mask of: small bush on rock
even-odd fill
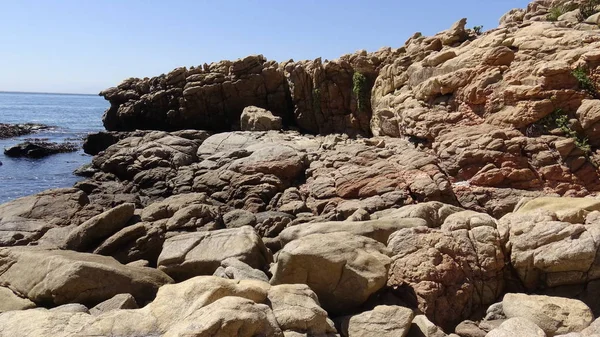
[[[585,21],[587,18],[598,12],[597,8],[600,4],[600,0],[589,0],[583,3],[582,3],[580,7],[579,6],[580,12],[577,17],[577,19],[581,22]]]
[[[367,87],[367,79],[364,75],[359,72],[355,72],[353,76],[353,92],[356,98],[358,111],[362,112],[366,110],[366,106],[368,98]]]
[[[555,109],[552,113],[545,117],[541,119],[539,123],[541,124],[546,131],[549,131],[556,128],[560,129],[565,136],[573,139],[577,147],[587,155],[591,152],[591,148],[589,144],[588,139],[579,135],[575,130],[571,129],[569,122],[569,116],[560,109]]]
[[[478,25],[480,26],[475,26],[473,27],[473,31],[474,31],[476,35],[481,35],[482,33],[483,25]]]
[[[578,68],[572,71],[572,75],[578,80],[580,88],[586,91],[591,95],[595,97],[596,97],[598,93],[595,84],[592,80],[588,75],[586,70],[582,68]]]

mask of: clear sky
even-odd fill
[[[445,29],[462,17],[468,18],[468,27],[483,25],[485,30],[496,27],[500,17],[511,8],[524,8],[529,0],[424,0],[418,1],[396,0],[182,0],[0,0],[0,91],[18,91],[96,93],[103,89],[117,84],[127,77],[148,77],[165,73],[176,67],[198,65],[224,59],[235,59],[252,54],[262,54],[277,61],[322,58],[331,59],[361,49],[373,51],[383,46],[399,47],[416,31],[429,36]]]

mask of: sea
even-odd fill
[[[101,97],[96,95],[24,93],[0,92],[0,123],[39,123],[49,125],[50,129],[16,138],[0,139],[0,204],[20,197],[37,193],[47,189],[63,187],[71,187],[82,178],[73,174],[74,170],[83,165],[91,162],[92,157],[84,153],[81,149],[76,152],[51,155],[42,159],[12,158],[4,156],[4,149],[24,141],[29,138],[36,138],[59,143],[64,141],[75,142],[81,145],[87,134],[104,130],[101,119],[103,112],[108,108],[109,103]]]

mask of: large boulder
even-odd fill
[[[484,336],[489,337],[545,337],[547,336],[542,329],[535,324],[535,323],[528,319],[520,317],[515,317],[507,320],[501,324],[498,328],[494,329]]]
[[[13,291],[8,288],[0,286],[0,313],[7,311],[16,310],[23,310],[33,308],[36,306],[33,302],[26,298],[21,297],[16,295]]]
[[[246,131],[256,131],[279,130],[283,129],[282,121],[281,117],[275,116],[269,111],[265,109],[253,106],[250,106],[243,109],[240,119],[240,126],[241,130]]]
[[[272,258],[261,239],[251,227],[246,226],[239,228],[218,230],[214,231],[183,234],[174,236],[166,240],[158,260],[158,268],[178,280],[183,280],[200,275],[212,275],[221,264],[221,262],[229,258],[235,258],[258,270],[265,270]]]
[[[86,194],[80,190],[71,188],[49,190],[30,196],[25,197],[0,205],[0,247],[7,246],[34,244],[45,234],[50,230],[56,228],[62,228],[72,225],[78,225],[100,213],[102,209],[91,204]]]
[[[418,308],[435,323],[445,329],[450,328],[467,318],[477,310],[495,302],[504,290],[504,275],[505,259],[501,237],[496,228],[496,221],[485,214],[466,211],[453,214],[447,217],[440,229],[432,229],[425,227],[409,228],[400,230],[391,235],[388,243],[393,255],[387,284],[396,289],[401,296],[411,303],[415,296]]]
[[[384,245],[372,239],[348,233],[341,232],[337,233],[315,234],[302,237],[287,244],[277,255],[275,263],[271,269],[273,276],[270,284],[307,284],[317,295],[321,304],[328,312],[338,314],[353,310],[362,304],[374,293],[383,287],[386,281],[390,260],[388,256],[389,252]]]
[[[600,246],[600,212],[592,211],[598,207],[598,201],[592,198],[540,198],[524,203],[513,213],[507,215],[499,220],[499,229],[506,237],[505,247],[510,256],[511,264],[524,287],[528,290],[545,289],[568,286],[577,292],[585,289],[587,283],[600,278],[600,262],[597,253]],[[595,301],[591,295],[590,300]]]
[[[270,287],[267,298],[268,296],[275,317],[279,325],[284,332],[293,332],[305,334],[312,336],[336,336],[336,331],[332,321],[328,317],[326,311],[321,308],[317,296],[307,285],[299,284],[283,284]]]
[[[126,266],[109,257],[71,251],[47,250],[35,247],[12,247],[10,248],[0,248],[0,286],[7,287],[19,295],[41,305],[59,305],[69,303],[80,303],[88,305],[94,305],[121,293],[131,293],[139,303],[144,303],[152,299],[160,286],[172,282],[172,279],[162,272],[154,269]]]
[[[125,227],[130,218],[134,215],[135,204],[125,203],[96,216],[90,219],[73,229],[69,234],[65,240],[65,248],[77,251],[85,251],[93,247],[103,240]]]
[[[366,337],[370,336],[393,337],[402,337],[406,336],[411,327],[412,321],[414,317],[413,310],[404,307],[394,306],[388,306],[383,305],[375,307],[372,311],[366,311],[356,315],[345,317],[341,319],[341,335],[347,337]]]
[[[575,332],[579,332],[588,327],[593,322],[594,317],[590,309],[582,302],[577,300],[565,298],[535,295],[510,293],[505,295],[502,301],[503,311],[508,318],[512,318],[517,317],[529,320],[541,328],[547,335],[551,336]]]

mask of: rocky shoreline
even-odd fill
[[[32,123],[18,124],[14,124],[0,123],[0,139],[3,139],[16,137],[30,134],[44,130],[50,129],[51,127],[47,125]]]
[[[89,177],[70,188],[49,190],[0,205],[0,336],[407,336],[411,337],[600,336],[600,178],[600,101],[595,90],[600,76],[600,30],[597,12],[584,17],[590,3],[538,0],[503,17],[499,27],[483,33],[465,28],[466,20],[461,20],[448,30],[428,38],[417,33],[401,48],[345,55],[339,59],[277,63],[258,56],[173,71],[155,78],[130,79],[101,93],[112,105],[103,118],[107,131],[88,136],[84,151],[95,157],[83,173]]]

